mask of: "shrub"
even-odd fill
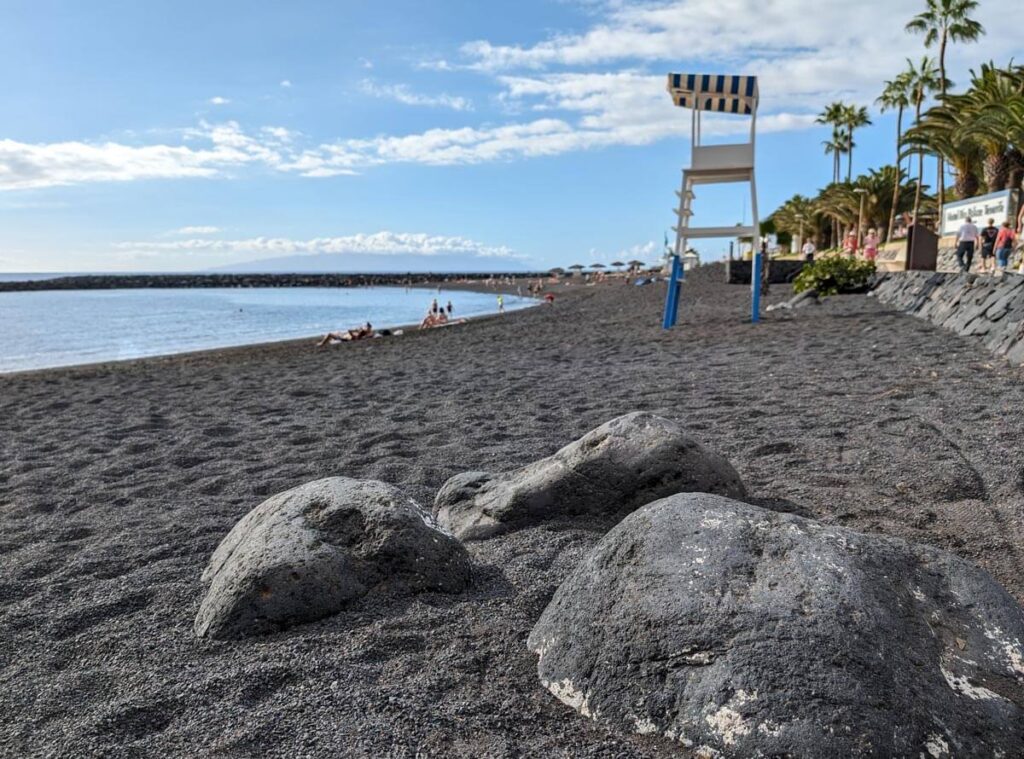
[[[813,289],[822,297],[842,293],[857,292],[865,289],[875,271],[874,261],[835,256],[835,257],[820,258],[805,266],[794,280],[794,292],[799,293]]]

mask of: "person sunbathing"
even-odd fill
[[[442,326],[448,323],[448,318],[443,310],[435,314],[431,312],[427,314],[418,328],[423,329]]]
[[[368,322],[362,327],[351,329],[344,332],[329,332],[317,343],[317,347],[319,347],[336,342],[347,341],[353,341],[373,337],[374,332],[371,324]]]

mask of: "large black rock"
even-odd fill
[[[647,505],[615,526],[561,585],[529,637],[529,648],[538,654],[541,683],[580,713],[627,731],[662,735],[707,755],[828,757],[853,756],[1021,756],[1024,746],[1024,611],[986,572],[946,552],[892,538],[866,535],[707,494],[679,494]]]
[[[465,548],[451,536],[438,530],[429,514],[398,489],[381,482],[335,477],[311,482],[269,498],[239,521],[217,548],[201,578],[210,585],[193,626],[197,635],[226,639],[270,632],[333,614],[369,592],[404,593],[432,590],[457,593],[469,584],[470,564]]]
[[[688,437],[682,427],[673,421],[645,412],[634,412],[607,422],[548,457],[508,473],[468,472],[449,479],[435,497],[434,513],[439,522],[462,540],[483,539],[506,531],[569,516],[590,515],[606,517],[621,516],[653,500],[678,492],[699,491],[742,497],[745,491],[738,475],[729,462]]]

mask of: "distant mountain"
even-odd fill
[[[392,255],[341,253],[293,255],[237,263],[206,270],[210,272],[242,273],[382,273],[507,272],[533,271],[528,262],[518,258],[473,256],[454,254],[425,256],[421,255]]]

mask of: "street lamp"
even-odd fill
[[[854,192],[860,195],[859,214],[858,218],[857,241],[857,249],[860,250],[862,241],[863,227],[864,201],[868,190],[864,188],[855,188]]]

